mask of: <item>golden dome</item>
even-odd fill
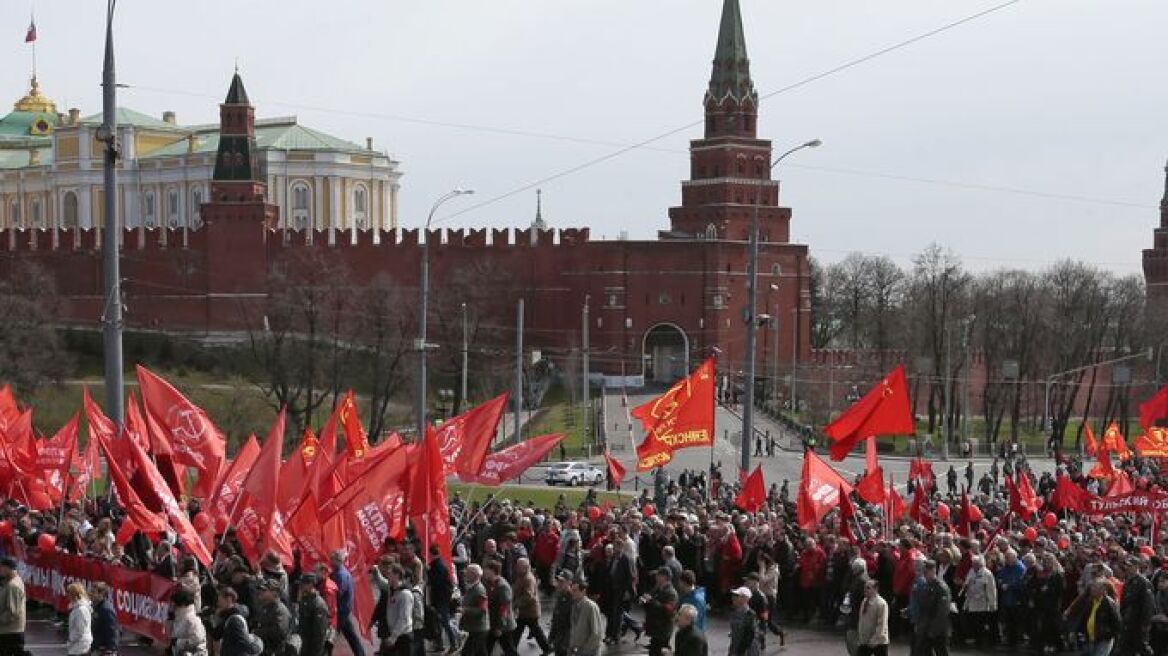
[[[28,94],[17,101],[14,105],[15,111],[24,112],[33,112],[46,113],[55,115],[57,111],[55,102],[43,94],[40,89],[37,79],[34,75],[31,79],[30,89]]]

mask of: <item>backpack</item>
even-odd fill
[[[409,588],[413,598],[412,611],[412,631],[423,631],[425,622],[425,603],[424,596],[418,586]]]

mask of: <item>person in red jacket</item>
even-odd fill
[[[912,541],[907,538],[902,538],[899,544],[893,578],[893,590],[895,601],[895,607],[889,611],[894,624],[894,633],[898,633],[906,628],[901,616],[901,611],[908,608],[909,600],[913,584],[916,577],[916,560],[923,559],[923,555],[916,549]]]
[[[719,582],[724,598],[728,599],[730,590],[741,585],[742,578],[743,550],[734,528],[726,524],[725,535],[720,553]]]
[[[798,570],[798,584],[800,595],[800,609],[804,621],[810,622],[819,606],[826,573],[826,554],[813,538],[808,537],[805,541],[803,550],[800,554],[797,566]]]
[[[531,559],[536,573],[544,590],[552,590],[552,583],[553,573],[551,569],[557,555],[561,539],[557,520],[547,520],[536,537]]]

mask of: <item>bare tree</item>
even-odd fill
[[[59,315],[59,300],[52,277],[41,266],[29,261],[18,261],[12,266],[10,279],[0,280],[0,380],[10,383],[20,392],[29,392],[48,382],[59,382],[71,369],[71,362],[54,327]]]
[[[415,313],[402,310],[411,306],[406,300],[406,292],[389,277],[383,275],[376,278],[359,293],[365,318],[362,329],[358,334],[360,357],[369,379],[370,397],[367,425],[369,435],[376,441],[386,430],[390,404],[409,377],[406,373],[411,334],[416,321]]]

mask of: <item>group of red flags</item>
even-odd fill
[[[84,390],[82,408],[50,439],[34,437],[31,409],[21,410],[9,387],[0,388],[0,491],[38,511],[91,494],[90,485],[102,476],[101,457],[105,459],[109,484],[128,517],[118,537],[124,543],[137,531],[156,536],[173,530],[188,551],[205,565],[210,565],[214,537],[233,526],[248,558],[255,562],[272,551],[288,566],[298,551],[304,566],[326,561],[331,551],[345,551],[349,566],[360,572],[375,563],[386,539],[403,539],[409,521],[422,542],[425,558],[433,544],[448,562],[451,557],[451,534],[446,482],[448,476],[495,486],[515,477],[540,460],[564,438],[561,434],[537,437],[493,453],[489,452],[509,396],[504,394],[443,423],[417,443],[405,444],[396,434],[372,446],[359,419],[353,392],[345,394],[317,436],[309,427],[296,447],[283,459],[286,414],[281,410],[263,443],[250,435],[232,459],[226,457],[226,440],[204,411],[166,381],[143,367],[137,369],[142,404],[131,396],[127,404],[124,426],[120,431]],[[180,498],[201,498],[201,511],[191,520]],[[356,601],[358,615],[372,613],[372,597]],[[81,414],[88,427],[88,441],[81,450],[79,442]],[[193,491],[186,490],[189,473],[196,481]]]

